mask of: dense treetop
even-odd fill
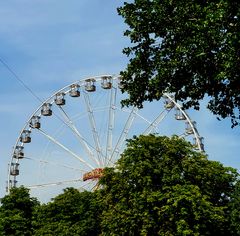
[[[76,235],[81,236],[94,236],[100,234],[99,219],[101,212],[101,205],[97,197],[98,192],[86,192],[88,191],[80,192],[79,190],[72,188],[66,188],[64,192],[56,197],[50,202],[37,207],[35,211],[33,224],[34,228],[34,235],[38,236],[45,235],[63,235],[72,236]]]
[[[177,137],[168,138],[151,135],[137,137],[129,141],[127,148],[118,162],[116,168],[110,168],[105,170],[104,175],[100,182],[103,187],[102,192],[104,209],[103,209],[101,226],[103,235],[200,235],[236,235],[236,226],[240,224],[239,212],[240,208],[238,203],[239,191],[235,190],[235,185],[238,180],[238,175],[235,169],[228,167],[224,167],[221,163],[208,160],[204,154],[194,151],[192,146],[184,140]],[[235,213],[232,209],[236,209]]]
[[[124,3],[123,7],[118,8],[118,12],[124,19],[128,27],[125,33],[131,40],[132,46],[124,49],[124,53],[131,59],[125,71],[121,72],[123,78],[124,90],[130,94],[130,98],[122,102],[127,105],[134,104],[141,108],[143,101],[147,100],[160,99],[163,92],[174,93],[176,100],[183,101],[184,107],[193,107],[199,110],[199,101],[205,97],[208,99],[208,108],[218,117],[222,118],[231,117],[233,127],[238,124],[240,120],[239,112],[240,108],[240,5],[238,0],[198,0],[194,1],[190,0],[179,1],[171,0],[135,0],[130,3]]]
[[[32,198],[30,195],[29,190],[23,187],[13,188],[10,190],[10,194],[1,199],[0,212],[0,236],[6,236],[4,235],[13,236],[31,236],[33,233],[33,225],[32,227],[33,219],[33,214],[35,207],[39,206],[39,203],[36,198]]]
[[[105,168],[103,176],[100,180],[100,188],[93,192],[81,192],[73,188],[69,188],[46,204],[41,204],[29,195],[29,190],[23,187],[11,189],[10,194],[0,199],[0,236],[10,235],[29,236],[34,235],[38,236],[45,235],[73,236],[77,235],[88,236],[119,236],[160,235],[179,236],[204,235],[233,236],[240,235],[240,186],[239,175],[236,170],[230,167],[224,167],[221,163],[208,160],[205,154],[195,151],[192,145],[184,140],[175,136],[170,138],[152,135],[135,137],[129,141],[126,149],[114,168]]]

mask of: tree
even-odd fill
[[[195,1],[189,0],[180,1],[170,0],[135,0],[130,3],[125,3],[122,7],[118,8],[118,12],[124,19],[129,28],[124,35],[129,37],[133,45],[122,50],[130,59],[129,63],[125,71],[121,72],[123,80],[123,90],[129,92],[130,98],[123,101],[123,105],[136,105],[141,108],[144,101],[159,100],[164,92],[173,93],[176,100],[182,101],[185,108],[193,107],[199,110],[199,101],[205,97],[209,98],[208,107],[212,113],[222,118],[230,117],[232,122],[232,127],[237,125],[240,120],[240,29],[240,3],[236,0],[199,0]]]
[[[128,141],[128,146],[117,163],[116,168],[109,168],[105,169],[104,174],[99,183],[103,186],[101,192],[104,206],[101,223],[102,229],[102,235],[237,235],[231,233],[229,212],[231,207],[229,205],[234,199],[233,195],[238,174],[233,168],[225,167],[218,162],[208,160],[204,154],[194,151],[190,143],[174,136],[172,138],[150,135],[148,136],[140,136]],[[239,216],[239,209],[233,216]]]
[[[17,236],[28,236],[32,235],[33,230],[32,225],[32,219],[34,208],[40,204],[35,198],[30,197],[29,190],[23,187],[17,188],[12,188],[9,195],[7,195],[1,199],[0,214],[0,235]]]
[[[34,224],[35,232],[34,230],[34,235],[40,236],[43,235],[66,235],[70,236],[77,235],[90,236],[99,235],[100,228],[99,227],[99,216],[101,213],[101,208],[97,200],[97,192],[80,192],[76,189],[72,188],[66,188],[63,193],[54,198],[52,202],[39,206],[35,213]]]
[[[234,235],[240,235],[240,181],[239,179],[235,186],[235,189],[233,194],[232,201],[230,203],[230,218],[232,233]]]

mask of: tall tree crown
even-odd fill
[[[131,58],[125,71],[121,72],[123,78],[124,90],[128,92],[130,97],[122,103],[128,105],[132,104],[142,107],[142,103],[147,100],[160,99],[164,91],[165,92],[175,93],[175,99],[183,102],[184,108],[193,107],[199,110],[199,101],[205,97],[209,98],[208,107],[218,118],[223,118],[230,117],[232,122],[232,126],[236,126],[239,122],[240,98],[240,5],[237,0],[216,0],[212,1],[204,0],[193,1],[189,0],[180,1],[170,0],[136,0],[131,3],[124,3],[124,6],[118,8],[118,12],[124,19],[129,28],[125,31],[125,35],[129,37],[133,46],[125,48],[123,52]]]

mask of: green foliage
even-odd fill
[[[240,119],[239,113],[240,107],[240,11],[240,5],[238,0],[198,0],[194,1],[190,0],[177,1],[173,0],[135,0],[131,3],[124,3],[124,6],[118,8],[118,12],[124,19],[129,28],[124,34],[130,38],[133,45],[127,48],[123,51],[130,59],[127,69],[121,73],[123,80],[124,90],[130,94],[130,98],[122,103],[126,105],[132,104],[142,107],[143,101],[156,99],[160,99],[163,92],[175,93],[175,99],[184,102],[184,107],[193,107],[199,110],[199,101],[206,96],[209,98],[208,108],[218,117],[226,118],[231,117],[233,127],[237,125]]]
[[[240,235],[240,181],[239,179],[237,183],[236,183],[234,192],[232,198],[232,200],[229,205],[230,205],[230,213],[231,227],[233,235]]]
[[[0,214],[0,236],[8,235],[13,236],[28,236],[32,235],[41,236],[57,235],[62,236],[128,235],[165,235],[182,235],[226,235],[231,236],[240,235],[240,184],[239,175],[234,168],[225,167],[217,161],[209,161],[205,155],[194,150],[191,144],[182,139],[175,136],[171,138],[151,135],[135,137],[128,141],[127,148],[124,152],[114,168],[105,168],[103,176],[100,180],[101,189],[94,192],[81,192],[73,188],[68,188],[49,203],[40,205],[36,198],[31,198],[27,189],[23,187],[11,189],[10,194],[1,199]]]
[[[104,188],[101,191],[104,207],[102,218],[102,235],[231,235],[230,231],[229,208],[238,174],[234,169],[224,167],[218,162],[208,160],[206,156],[193,150],[192,146],[182,139],[175,137],[170,138],[151,136],[143,136],[129,140],[127,148],[118,162],[116,168],[109,168],[105,170],[104,175],[100,182]]]
[[[0,214],[0,235],[25,236],[32,235],[32,218],[34,209],[39,203],[35,198],[31,198],[29,194],[29,190],[23,187],[17,188],[12,188],[9,195],[7,195],[1,199]]]
[[[101,212],[100,206],[97,200],[97,192],[80,192],[76,189],[72,188],[65,189],[63,194],[58,195],[53,201],[42,205],[37,208],[35,213],[34,226],[35,230],[34,235],[38,236],[43,235],[62,235],[71,236],[76,235],[93,236],[99,234],[99,216]]]

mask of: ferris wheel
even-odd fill
[[[196,127],[196,122],[191,120],[189,116],[173,98],[170,94],[165,94],[159,102],[145,102],[143,110],[136,107],[122,107],[120,101],[128,96],[121,92],[122,85],[120,76],[110,75],[102,75],[79,80],[62,88],[47,99],[37,108],[26,122],[17,139],[13,150],[8,169],[7,192],[13,187],[23,185],[31,189],[32,193],[40,198],[46,196],[46,191],[56,194],[64,188],[71,186],[81,189],[91,190],[96,187],[104,167],[112,167],[120,157],[125,147],[126,139],[132,138],[134,135],[156,133],[160,135],[177,135],[191,142],[197,150],[204,151],[203,140]]]

